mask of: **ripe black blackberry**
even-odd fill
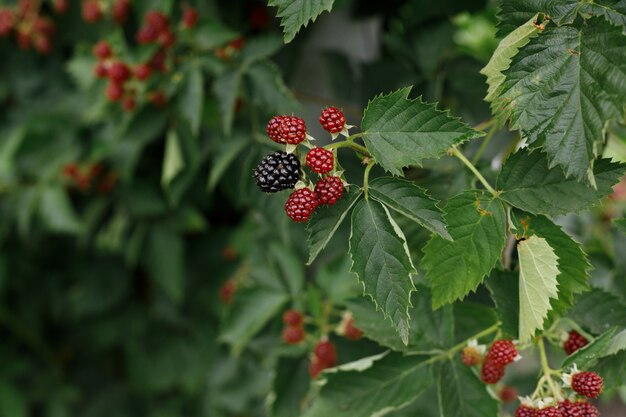
[[[273,193],[287,189],[293,188],[300,178],[300,163],[297,157],[293,154],[288,154],[282,151],[276,151],[266,156],[259,164],[255,170],[254,175],[257,186],[264,192]]]

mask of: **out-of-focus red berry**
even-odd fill
[[[160,91],[156,91],[152,92],[149,96],[149,99],[152,104],[157,107],[164,107],[167,103],[167,98],[163,92],[159,90]]]
[[[199,15],[197,9],[194,8],[187,5],[184,9],[182,20],[183,26],[184,27],[188,29],[195,27],[198,21]]]
[[[227,280],[220,288],[219,295],[221,301],[225,304],[231,304],[233,296],[236,291],[236,283],[232,280]]]
[[[114,81],[110,81],[107,86],[106,95],[109,101],[115,102],[121,100],[124,94],[124,89],[123,85]]]
[[[85,0],[82,5],[82,16],[85,21],[89,23],[93,23],[101,20],[103,16],[103,12],[98,0]]]
[[[135,69],[134,73],[136,78],[143,81],[149,79],[152,71],[151,67],[147,64],[139,64]]]
[[[114,82],[119,83],[123,83],[131,76],[130,70],[126,64],[122,62],[114,62],[110,67],[108,71],[109,78]]]
[[[102,62],[98,62],[94,67],[94,73],[97,78],[107,78],[108,76],[108,67],[106,63]]]
[[[36,50],[41,53],[44,54],[49,54],[52,49],[52,44],[50,40],[47,36],[43,35],[41,36],[37,36],[33,39],[33,43]]]
[[[130,0],[115,0],[112,7],[112,15],[113,19],[116,23],[120,25],[124,23],[127,19],[128,15],[130,11],[131,4]]]
[[[242,36],[239,37],[231,41],[228,45],[230,47],[235,50],[239,50],[244,46],[245,42],[245,38]]]
[[[176,36],[171,31],[167,30],[163,31],[159,35],[157,40],[160,45],[165,48],[169,48],[175,44],[176,40]]]
[[[111,48],[108,42],[104,41],[99,41],[94,47],[92,53],[99,59],[105,59],[111,57],[113,53]]]
[[[99,193],[104,195],[109,193],[115,186],[117,184],[118,178],[117,174],[111,172],[106,175],[101,181],[98,186],[98,191]]]
[[[69,0],[54,0],[53,5],[53,7],[56,13],[61,14],[65,14],[68,10],[70,5]]]
[[[126,98],[125,98],[122,104],[125,111],[130,112],[134,111],[136,108],[136,101],[134,97],[128,97]]]
[[[253,8],[252,9],[249,16],[249,21],[252,28],[257,29],[263,29],[267,27],[270,21],[270,15],[266,6],[262,5],[258,5]]]
[[[145,26],[140,28],[136,35],[136,41],[140,44],[147,44],[156,41],[158,36],[158,32],[152,27]]]
[[[167,16],[161,12],[152,10],[147,12],[144,18],[146,25],[154,29],[157,33],[161,33],[169,28],[169,24]]]
[[[15,15],[11,9],[4,7],[6,8],[0,8],[0,37],[4,37],[8,35],[13,29],[15,24]]]

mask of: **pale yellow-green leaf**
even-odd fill
[[[519,338],[522,343],[528,342],[537,329],[541,329],[551,307],[550,298],[558,298],[557,277],[559,273],[558,264],[558,257],[545,239],[537,236],[531,236],[530,238],[519,243],[518,248],[520,270],[519,289],[520,308],[519,331]]]
[[[179,142],[178,136],[174,130],[171,130],[167,136],[164,160],[163,162],[162,179],[162,185],[166,188],[171,182],[184,168],[185,164]]]

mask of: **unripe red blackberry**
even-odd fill
[[[496,363],[488,357],[484,362],[481,371],[481,380],[486,384],[495,384],[501,380],[504,376],[505,372],[505,367]]]
[[[354,340],[352,341],[358,340],[362,337],[363,333],[360,329],[354,326],[354,320],[351,318],[346,321],[346,322],[344,330],[344,337],[348,339],[349,340]]]
[[[167,97],[163,91],[159,90],[156,91],[152,92],[151,92],[148,97],[150,102],[155,106],[159,108],[164,107],[167,103]]]
[[[245,38],[242,36],[240,36],[229,42],[228,46],[236,51],[242,49],[245,43]]]
[[[114,21],[119,25],[123,24],[126,20],[129,14],[131,6],[130,0],[115,0],[115,1],[112,7],[112,16]]]
[[[144,26],[139,29],[136,35],[136,39],[137,43],[142,44],[147,44],[156,41],[159,34],[154,28],[148,26]]]
[[[255,169],[254,175],[257,186],[264,192],[273,193],[287,189],[293,188],[300,179],[300,163],[297,157],[293,154],[288,154],[282,151],[276,151],[266,156]]]
[[[166,61],[167,55],[165,49],[161,49],[155,53],[150,59],[149,64],[152,69],[158,71],[165,73],[167,72],[167,68]]]
[[[344,187],[342,180],[338,177],[334,176],[328,176],[330,177],[323,178],[318,181],[315,186],[315,191],[320,205],[333,205],[341,198],[343,193]]]
[[[101,60],[104,59],[111,57],[113,53],[111,48],[108,42],[104,41],[99,41],[93,48],[93,53],[97,58]]]
[[[147,12],[144,18],[146,25],[154,29],[157,33],[161,33],[169,28],[169,24],[167,16],[161,12],[153,10]]]
[[[108,76],[108,65],[102,62],[98,62],[94,67],[94,73],[97,78],[107,78]]]
[[[502,388],[498,394],[500,399],[503,403],[511,403],[515,402],[518,396],[518,392],[517,391],[514,387],[510,386],[506,386]]]
[[[69,8],[69,0],[54,0],[53,5],[53,7],[56,13],[61,14],[65,14]]]
[[[288,344],[297,344],[303,341],[305,337],[305,333],[303,328],[299,326],[289,326],[284,329],[283,334],[283,340]]]
[[[45,36],[36,36],[34,39],[33,43],[36,50],[40,53],[44,54],[48,54],[52,49],[52,44],[49,38]]]
[[[100,5],[98,0],[85,0],[82,5],[82,15],[83,19],[87,22],[92,23],[96,22],[102,19],[103,15],[102,9]]]
[[[266,128],[269,138],[278,143],[286,143],[296,145],[300,143],[306,139],[306,126],[304,120],[295,116],[276,116],[271,119]]]
[[[327,367],[316,358],[314,357],[310,363],[309,366],[309,372],[310,376],[314,379],[318,377],[321,372],[325,369],[327,369]]]
[[[563,343],[563,348],[568,356],[572,354],[581,348],[587,345],[588,343],[587,339],[575,330],[569,331],[568,339]]]
[[[288,198],[284,206],[285,211],[289,218],[290,218],[295,222],[306,222],[314,212],[318,205],[316,193],[308,188],[302,188],[293,192]]]
[[[195,27],[197,23],[199,16],[197,9],[194,8],[187,5],[184,9],[182,20],[183,26],[188,29]]]
[[[53,35],[56,31],[56,27],[53,21],[47,18],[39,16],[35,21],[33,29],[37,33],[49,36]]]
[[[494,342],[490,348],[488,354],[488,358],[493,362],[501,366],[505,366],[513,362],[518,354],[517,350],[513,342],[509,340],[503,339]]]
[[[564,400],[558,404],[559,409],[560,409],[564,417],[582,417],[580,408],[577,402],[571,402],[568,400]]]
[[[107,86],[106,93],[106,95],[109,101],[115,102],[121,100],[124,94],[124,86],[119,83],[112,81],[110,81]]]
[[[537,410],[536,417],[564,417],[562,411],[556,406],[548,406],[550,407],[546,407]]]
[[[327,367],[331,367],[335,366],[337,358],[336,357],[336,350],[334,344],[327,340],[325,341],[319,341],[316,345],[314,349],[314,354],[318,361],[323,364]]]
[[[135,77],[139,80],[144,81],[150,78],[152,71],[151,67],[147,64],[141,64],[136,67],[134,71]]]
[[[345,116],[342,111],[334,107],[328,107],[322,111],[320,116],[319,121],[323,128],[330,133],[335,134],[340,132],[344,129],[346,122]]]
[[[8,35],[13,29],[15,24],[15,16],[12,10],[8,8],[0,8],[0,37],[4,37]]]
[[[134,111],[136,108],[136,102],[135,98],[131,96],[124,99],[123,104],[122,104],[125,111],[130,112]]]
[[[294,309],[290,309],[290,310],[285,311],[282,318],[284,323],[285,324],[289,326],[300,326],[303,322],[303,316],[299,311]]]
[[[474,346],[466,346],[462,352],[462,363],[467,366],[470,367],[480,364],[484,358],[482,353]]]
[[[128,80],[131,74],[129,69],[127,65],[122,62],[115,62],[111,64],[111,65],[108,71],[109,78],[114,82],[119,83],[123,83]]]
[[[225,304],[231,304],[233,296],[236,291],[237,287],[235,281],[231,280],[226,280],[220,288],[219,295],[221,301]]]
[[[515,417],[536,417],[537,411],[537,409],[523,404],[516,409],[515,413]]]
[[[158,35],[157,42],[164,48],[169,48],[175,44],[176,40],[174,33],[168,30],[165,30]]]
[[[331,172],[334,168],[334,157],[333,152],[321,147],[315,147],[308,152],[306,156],[306,165],[314,172],[321,174],[325,174]]]
[[[577,406],[580,413],[580,417],[599,417],[600,413],[598,409],[593,405],[585,401],[580,401],[575,403]]]
[[[603,389],[603,380],[596,372],[579,372],[572,375],[571,387],[575,392],[588,398],[598,398]]]

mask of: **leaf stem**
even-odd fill
[[[361,134],[356,134],[349,137],[348,136],[348,140],[334,143],[325,146],[324,148],[328,150],[343,148],[350,148],[366,156],[370,157],[371,155],[367,149],[363,146],[353,142],[352,140]]]
[[[487,336],[498,331],[502,323],[498,322],[490,327],[472,336],[460,343],[454,346],[443,354],[446,356],[451,357],[459,351],[466,347],[468,342],[474,339],[479,339],[483,337]]]
[[[472,159],[472,163],[475,164],[480,160],[480,158],[484,152],[487,148],[491,140],[498,129],[498,126],[495,124],[493,124],[487,134],[476,153],[475,154]]]
[[[558,401],[562,398],[552,378],[552,376],[556,371],[551,369],[548,363],[544,341],[542,337],[538,340],[538,345],[540,356],[541,364],[544,376],[551,392],[554,398]]]
[[[491,186],[474,165],[454,146],[451,150],[453,155],[455,156],[468,167],[485,188],[488,191],[493,195],[496,196],[498,195],[497,191]]]
[[[364,195],[367,200],[368,197],[369,177],[370,172],[376,162],[375,160],[370,160],[367,165],[364,172],[363,189]]]

